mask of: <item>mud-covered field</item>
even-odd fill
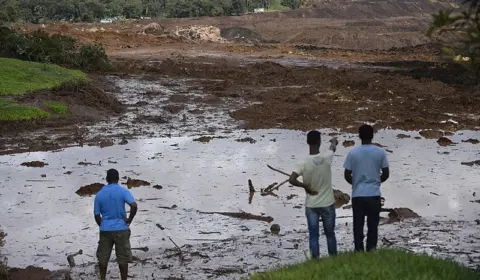
[[[132,246],[137,248],[131,274],[137,279],[238,279],[251,273],[305,260],[307,237],[303,208],[303,194],[285,184],[273,194],[262,194],[260,189],[286,178],[265,167],[269,164],[288,172],[306,152],[304,131],[321,128],[326,138],[337,134],[343,143],[335,160],[334,188],[348,194],[350,189],[342,179],[342,160],[352,145],[359,144],[354,134],[361,123],[372,123],[379,132],[376,142],[388,151],[392,167],[392,179],[383,186],[387,207],[411,209],[422,218],[385,220],[381,233],[382,247],[397,247],[454,259],[475,269],[479,264],[478,231],[478,194],[480,121],[480,84],[460,66],[444,63],[437,45],[423,34],[432,13],[444,6],[439,3],[402,1],[352,2],[319,3],[315,9],[215,18],[161,20],[162,32],[142,34],[141,29],[151,21],[131,21],[121,24],[57,24],[16,26],[28,31],[42,28],[51,33],[67,34],[86,42],[97,42],[105,45],[113,65],[111,73],[90,73],[91,84],[41,93],[68,104],[71,114],[66,117],[30,122],[0,124],[0,173],[5,179],[1,185],[2,209],[1,229],[8,234],[3,251],[11,267],[30,268],[11,271],[11,279],[25,279],[26,275],[45,275],[60,269],[59,275],[71,274],[73,279],[94,279],[97,231],[91,213],[92,195],[102,185],[105,169],[117,167],[139,201],[140,211],[132,229]],[[352,250],[351,209],[337,208],[337,230],[340,250]],[[84,253],[75,257],[76,267],[69,269],[66,257],[80,250]],[[248,178],[257,190],[251,205],[248,201]],[[36,103],[37,93],[18,98],[18,103]],[[280,236],[270,233],[271,224],[280,224]],[[204,212],[228,212],[228,216]],[[111,276],[118,274],[113,262]]]

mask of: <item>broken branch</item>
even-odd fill
[[[285,172],[275,168],[267,164],[267,167],[271,169],[272,170],[287,176],[290,177],[290,174],[289,174]]]

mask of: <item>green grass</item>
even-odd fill
[[[43,101],[42,104],[47,107],[56,114],[67,114],[69,110],[68,109],[68,105],[62,103],[51,101]]]
[[[65,83],[86,80],[87,78],[83,72],[76,70],[70,70],[56,65],[31,62],[5,58],[0,58],[0,95],[16,95],[45,89],[49,89],[57,87]]]
[[[402,251],[382,249],[374,252],[366,253],[351,253],[340,255],[336,257],[328,257],[285,268],[276,271],[257,274],[255,274],[249,279],[254,280],[298,280],[305,279],[314,280],[318,279],[325,280],[361,279],[378,280],[474,280],[480,279],[479,274],[454,262],[437,259],[424,255],[416,255]]]
[[[36,107],[13,104],[15,105],[12,105],[0,108],[0,121],[17,121],[37,119],[42,118],[46,118],[51,117],[49,113]]]

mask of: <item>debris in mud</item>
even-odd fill
[[[77,253],[71,254],[67,256],[67,260],[69,264],[70,267],[72,268],[76,266],[75,262],[74,257],[78,255],[82,255],[83,254],[83,250],[79,250]]]
[[[371,143],[374,145],[380,148],[384,148],[388,146],[381,145],[383,144],[375,143]]]
[[[453,141],[446,137],[441,137],[441,138],[437,140],[437,143],[441,146],[448,146],[456,144]]]
[[[462,140],[462,142],[467,143],[475,144],[479,144],[480,142],[480,140],[476,139],[473,139],[471,138],[467,140]]]
[[[351,140],[345,140],[343,143],[343,145],[345,148],[350,147],[355,145],[355,141]]]
[[[238,139],[234,141],[241,142],[248,142],[252,144],[256,143],[257,141],[250,137],[245,137],[247,138]]]
[[[78,165],[85,166],[91,166],[96,165],[101,166],[101,162],[97,163],[99,164],[94,164],[90,162],[79,162]]]
[[[165,227],[162,226],[162,225],[157,223],[156,225],[159,229],[163,231],[164,229],[165,231]]]
[[[475,201],[471,201],[469,202],[476,203],[480,203],[480,200],[473,200]]]
[[[153,22],[146,25],[141,29],[140,34],[145,35],[149,34],[160,35],[164,33],[164,27],[163,27],[159,24],[155,22]]]
[[[127,145],[129,143],[127,139],[126,138],[122,138],[122,139],[119,143],[119,145]]]
[[[22,166],[29,167],[33,167],[42,168],[46,166],[47,165],[48,165],[47,163],[39,161],[34,161],[30,162],[25,162],[20,165]]]
[[[156,115],[141,115],[143,116],[138,116],[136,119],[137,122],[146,122],[158,124],[163,124],[168,123],[168,119],[164,116]]]
[[[398,139],[402,139],[411,138],[411,136],[406,134],[398,134],[397,137]]]
[[[82,196],[87,196],[94,195],[99,192],[104,185],[104,184],[99,183],[95,183],[93,184],[87,185],[82,187],[78,190],[76,192],[77,195]]]
[[[223,267],[212,271],[211,269],[204,269],[205,272],[210,272],[215,276],[225,276],[231,274],[244,274],[245,272],[242,268],[238,267]]]
[[[289,195],[285,198],[288,200],[290,200],[296,197],[298,197],[298,195],[294,194],[290,194],[292,195]]]
[[[104,139],[106,140],[103,140],[98,144],[100,148],[102,148],[109,147],[114,145],[114,142],[113,141],[109,139]]]
[[[199,234],[204,235],[217,234],[221,234],[221,232],[210,232],[200,231]]]
[[[164,105],[163,109],[171,114],[177,114],[184,110],[185,106],[181,105],[172,105],[170,104],[165,106]]]
[[[128,189],[135,188],[143,186],[148,186],[152,185],[148,182],[143,180],[135,179],[128,178],[126,184],[128,188]]]
[[[165,209],[169,210],[173,210],[178,208],[178,206],[176,205],[172,205],[171,207],[163,206],[158,206],[157,208]]]
[[[278,224],[273,224],[270,229],[271,233],[277,235],[280,233],[280,225]]]
[[[387,222],[388,223],[392,223],[399,222],[405,219],[420,218],[420,216],[412,210],[408,208],[395,208],[393,209],[384,209],[384,210],[389,212],[388,216],[389,218]]]
[[[260,216],[244,212],[203,212],[199,211],[199,214],[216,214],[231,217],[240,219],[245,220],[255,220],[262,221],[270,223],[274,220],[271,216]]]
[[[339,190],[336,190],[334,189],[335,207],[336,209],[340,208],[344,205],[348,204],[350,201],[350,195],[346,194]]]
[[[214,26],[202,25],[193,25],[191,26],[176,26],[171,32],[171,34],[179,38],[190,42],[199,43],[214,42],[219,43],[227,41],[221,37],[221,33],[219,28]]]
[[[153,188],[160,190],[164,188],[160,185],[155,185],[154,184]]]
[[[228,137],[218,136],[202,136],[202,137],[194,139],[192,140],[194,141],[203,143],[207,143],[214,139],[224,139]]]
[[[433,130],[423,130],[419,132],[420,135],[427,139],[437,139],[444,136],[445,134],[444,132]]]
[[[467,162],[463,162],[461,163],[462,165],[471,166],[477,165],[480,166],[480,160],[475,160],[477,161]]]
[[[74,172],[72,171],[68,171],[62,174],[66,175],[70,175]]]
[[[250,205],[251,204],[255,193],[256,192],[252,182],[249,178],[248,182],[249,190],[249,197],[248,201]]]

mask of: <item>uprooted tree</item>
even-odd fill
[[[442,45],[443,53],[451,59],[468,67],[475,75],[480,76],[480,0],[464,0],[463,5],[450,4],[450,8],[442,10],[433,15],[433,21],[427,33],[430,36],[439,40]]]

